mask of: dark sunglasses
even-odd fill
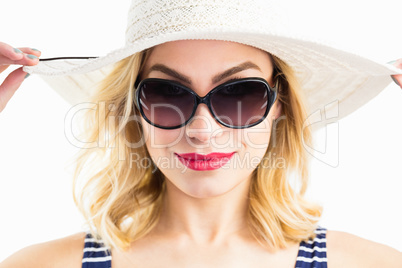
[[[203,103],[206,104],[216,121],[224,126],[237,129],[248,128],[257,125],[265,119],[277,96],[277,85],[273,88],[270,87],[267,81],[261,78],[248,78],[232,80],[219,85],[213,89],[205,97],[200,97],[191,89],[173,81],[163,79],[149,78],[141,81],[138,85],[135,92],[135,104],[143,117],[147,122],[156,127],[164,129],[176,129],[185,126],[193,117],[199,104]]]

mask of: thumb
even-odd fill
[[[22,83],[27,75],[22,69],[22,67],[11,72],[0,86],[0,112],[4,109],[8,102]]]

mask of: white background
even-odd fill
[[[82,231],[83,220],[74,206],[71,193],[71,171],[66,164],[77,149],[68,142],[64,135],[64,118],[70,106],[38,77],[32,75],[16,93],[0,117],[0,261],[17,250],[28,245],[61,237]],[[339,164],[335,168],[318,161],[313,161],[309,196],[324,205],[324,214],[320,225],[329,229],[345,231],[402,250],[402,215],[401,211],[402,197],[402,90],[393,84],[388,87],[375,99],[347,118],[339,121]],[[123,45],[128,0],[110,1],[98,1],[2,0],[0,4],[0,40],[16,47],[28,46],[40,49],[43,57],[102,55]],[[296,30],[305,31],[315,38],[384,63],[402,57],[402,42],[401,5],[399,0],[365,1],[289,1],[284,4],[292,4],[294,8],[287,15],[287,20],[295,25]],[[319,132],[318,147],[324,148],[324,132]],[[328,148],[333,151],[334,140],[329,140]]]

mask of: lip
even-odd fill
[[[219,153],[216,152],[205,155],[196,153],[190,153],[182,154],[174,153],[178,158],[182,164],[191,169],[199,171],[212,170],[218,169],[228,163],[235,153],[236,152],[228,153]]]

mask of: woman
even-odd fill
[[[103,247],[88,236],[83,255],[85,233],[25,249],[4,262],[3,267],[79,267],[83,262],[83,267],[108,267],[112,263],[112,267],[207,266],[248,267],[252,266],[301,267],[305,265],[325,266],[327,262],[334,266],[378,266],[397,267],[401,262],[401,254],[390,248],[346,234],[321,228],[317,225],[322,208],[303,199],[307,178],[306,153],[303,149],[303,142],[309,142],[309,130],[303,127],[306,117],[302,94],[293,71],[286,62],[264,50],[234,42],[206,40],[178,40],[161,43],[121,60],[104,80],[92,98],[95,103],[105,101],[109,108],[95,125],[88,125],[87,138],[96,138],[99,133],[95,127],[110,126],[110,119],[114,118],[108,133],[115,145],[114,149],[100,148],[81,154],[76,174],[76,202],[106,244],[111,247],[111,255],[92,247]],[[40,54],[29,49],[20,49],[25,53],[19,53],[3,43],[5,57],[24,65],[35,65],[38,61],[31,56]],[[3,84],[9,92],[17,88],[25,74],[19,69]],[[82,168],[94,156],[93,152],[98,153],[97,170],[81,175]],[[289,171],[296,171],[301,184],[300,192],[292,188],[287,176]],[[201,97],[210,95],[210,99],[200,98],[198,106],[188,105],[195,98],[191,91]],[[131,166],[128,156],[136,157]],[[108,156],[108,161],[102,163],[103,156]],[[315,244],[306,242],[310,237]],[[94,118],[88,115],[88,123]]]

